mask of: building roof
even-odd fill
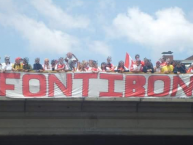
[[[184,60],[193,60],[193,55],[189,57]]]
[[[161,54],[172,54],[174,52],[169,51],[168,52],[164,52]]]

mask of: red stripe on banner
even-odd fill
[[[0,96],[6,96],[6,90],[14,90],[15,88],[16,87],[12,84],[8,84],[6,83],[6,79],[20,79],[20,74],[10,73],[0,73]]]
[[[82,95],[84,97],[88,97],[89,85],[89,79],[97,79],[98,74],[94,73],[79,73],[81,74],[77,73],[79,74],[74,74],[74,78],[77,79],[82,79],[83,80]]]
[[[52,75],[49,75],[49,92],[48,96],[51,97],[55,96],[54,95],[54,84],[56,84],[60,90],[61,90],[64,95],[68,96],[72,96],[72,74],[66,74],[66,87],[54,74],[50,74]]]
[[[100,74],[100,79],[104,79],[108,80],[108,92],[100,92],[100,97],[104,97],[108,96],[113,97],[122,97],[122,93],[120,92],[116,92],[114,91],[115,87],[115,80],[123,80],[123,75],[121,75],[117,74],[119,75],[115,74],[111,75],[105,74]]]

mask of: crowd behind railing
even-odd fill
[[[6,55],[4,59],[5,63],[0,63],[0,71],[4,73],[12,71],[17,72],[17,71],[22,72],[65,72],[69,71],[78,72],[91,72],[95,73],[102,72],[115,72],[122,73],[126,72],[137,73],[161,73],[168,74],[172,73],[176,74],[189,73],[193,73],[193,62],[187,70],[185,66],[186,65],[179,63],[181,62],[170,61],[170,59],[166,59],[165,57],[160,58],[160,60],[156,62],[156,64],[154,68],[153,65],[150,59],[144,58],[144,61],[140,60],[140,55],[135,55],[135,60],[131,61],[133,63],[129,66],[131,67],[126,67],[124,61],[120,61],[117,66],[113,65],[112,62],[112,58],[108,57],[106,62],[102,62],[100,66],[99,67],[97,61],[93,60],[79,62],[77,58],[73,53],[67,53],[66,58],[60,57],[58,60],[56,59],[51,60],[51,63],[47,57],[44,61],[44,65],[40,64],[40,58],[35,58],[35,62],[32,67],[29,63],[29,59],[27,57],[23,58],[18,57],[15,59],[15,63],[11,63],[10,61],[10,57]]]

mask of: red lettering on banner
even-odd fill
[[[0,73],[0,96],[6,96],[6,90],[14,90],[14,85],[12,84],[6,84],[6,79],[20,79],[20,74],[18,73]]]
[[[176,94],[178,90],[178,85],[180,85],[180,86],[183,90],[187,97],[188,96],[192,96],[193,84],[193,76],[190,77],[190,82],[188,86],[187,86],[179,76],[174,76],[173,79],[173,87],[171,96],[176,96]]]
[[[46,77],[42,74],[25,74],[23,77],[23,95],[26,97],[39,97],[46,96]],[[29,82],[32,78],[33,79],[39,80],[40,85],[39,86],[39,92],[35,93],[31,93],[30,90]]]
[[[108,92],[100,92],[100,97],[105,97],[107,96],[112,97],[110,96],[115,97],[122,97],[122,93],[120,92],[114,92],[114,84],[115,80],[123,80],[123,75],[117,74],[100,74],[100,79],[107,79],[108,81]]]
[[[64,84],[53,74],[49,75],[48,79],[49,83],[49,92],[48,96],[51,97],[55,96],[54,95],[54,84],[56,84],[63,93],[64,95],[68,96],[72,96],[72,74],[70,73],[71,74],[66,74],[66,79],[67,77],[66,82],[66,86],[64,86]]]
[[[89,84],[89,79],[97,79],[98,74],[94,73],[78,73],[74,74],[74,79],[82,79],[83,81],[82,95],[83,97],[87,97],[88,96]]]
[[[145,90],[144,86],[146,82],[146,78],[144,76],[140,75],[128,75],[126,76],[125,85],[125,97],[131,97],[135,96],[136,97],[144,97],[145,95]]]
[[[170,83],[171,81],[169,76],[161,76],[153,75],[155,76],[150,76],[148,80],[148,96],[155,96],[157,97],[168,96],[170,91]],[[155,88],[154,85],[156,81],[160,81],[159,80],[164,82],[164,84],[163,88],[164,88],[162,93],[154,93]]]

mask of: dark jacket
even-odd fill
[[[33,66],[33,70],[43,70],[43,69],[42,65],[38,63],[39,64],[35,63]]]
[[[182,66],[178,67],[176,66],[173,71],[176,75],[178,73],[176,72],[185,73],[186,73],[186,71]]]
[[[149,69],[152,69],[151,73],[154,73],[154,69],[152,65],[150,66],[144,66],[143,68],[143,72],[146,73],[147,73],[148,68]]]

